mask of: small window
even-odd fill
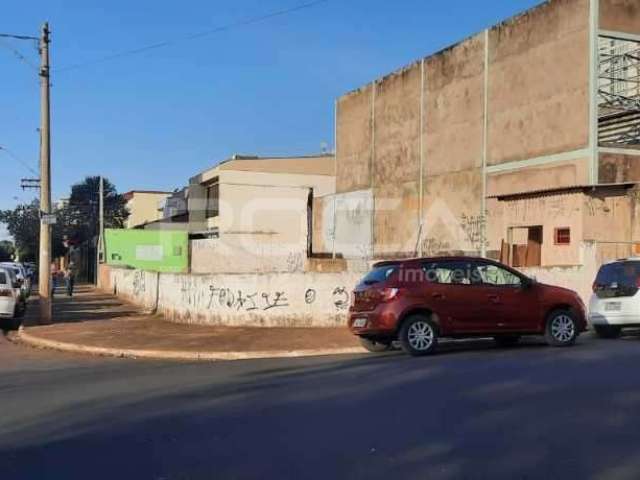
[[[6,273],[4,272],[0,272],[0,285],[6,285],[8,284],[7,277]]]
[[[219,185],[216,179],[216,182],[207,186],[206,189],[206,218],[218,217],[219,213]]]
[[[556,228],[555,231],[555,240],[554,240],[556,245],[569,245],[571,242],[571,232],[570,228]]]

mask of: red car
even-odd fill
[[[566,346],[574,344],[579,334],[587,329],[585,306],[577,293],[571,290],[539,283],[509,267],[487,259],[466,257],[441,257],[377,263],[355,289],[348,324],[351,332],[360,337],[363,346],[370,351],[379,352],[389,349],[393,341],[398,340],[405,351],[415,357],[432,353],[437,347],[438,338],[493,337],[498,344],[504,346],[516,344],[522,335],[543,335],[551,346]]]

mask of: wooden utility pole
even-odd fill
[[[96,265],[95,282],[97,286],[99,283],[99,268],[101,261],[101,253],[105,250],[103,249],[104,241],[104,181],[102,176],[100,176],[99,189],[99,228],[98,241],[96,251]]]
[[[51,206],[50,140],[50,98],[49,31],[48,23],[45,23],[42,28],[39,49],[41,57],[40,77],[41,93],[41,118],[40,167],[40,214],[41,218],[40,229],[39,262],[39,276],[40,318],[41,323],[52,323],[51,282],[51,226],[50,222]]]

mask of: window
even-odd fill
[[[522,284],[521,278],[513,273],[507,270],[491,264],[480,264],[477,268],[483,284],[495,286],[512,286],[517,287]]]
[[[206,218],[218,217],[219,213],[219,184],[216,178],[215,183],[210,184],[206,188]]]
[[[371,285],[384,282],[396,271],[397,267],[398,266],[392,265],[374,268],[361,280],[361,284],[366,285]]]
[[[0,285],[8,285],[7,276],[5,272],[0,272]]]
[[[443,284],[470,285],[480,283],[480,279],[475,265],[470,262],[460,262],[453,262],[433,263],[424,265],[425,280],[429,282]]]
[[[554,241],[556,245],[569,245],[571,242],[571,233],[570,228],[555,228],[555,239]]]

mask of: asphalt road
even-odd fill
[[[537,343],[502,350],[487,342],[459,343],[430,358],[416,359],[399,354],[207,364],[164,363],[74,356],[17,346],[0,339],[0,479],[355,479],[538,479],[640,479],[640,337],[611,341],[584,338],[571,349],[552,349]]]

